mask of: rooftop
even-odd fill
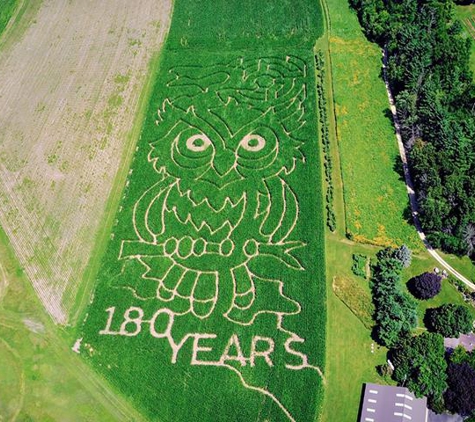
[[[366,383],[365,386],[360,415],[359,422],[424,422],[428,421],[427,398],[417,399],[406,387],[399,387]]]
[[[459,338],[445,338],[444,341],[444,345],[446,348],[455,349],[458,345],[462,345],[466,350],[470,352],[475,349],[475,333],[471,333],[467,335],[461,334]]]

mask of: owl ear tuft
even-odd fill
[[[194,105],[190,105],[186,110],[186,114],[196,115],[195,110],[195,109]]]
[[[165,112],[171,108],[173,107],[172,103],[169,98],[167,98],[163,101],[162,105],[162,109],[164,113]]]
[[[171,102],[167,97],[162,103],[161,107],[157,110],[157,116],[156,125],[163,123],[166,114],[170,112],[173,108],[173,106]]]
[[[300,161],[303,156],[300,150],[297,150],[299,155],[299,157],[294,157],[285,164],[282,169],[286,176],[293,172],[295,169],[297,161],[298,160]]]

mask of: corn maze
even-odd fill
[[[247,62],[242,59],[230,65],[196,68],[170,69],[174,79],[167,86],[179,96],[166,99],[159,112],[159,124],[165,136],[153,143],[149,159],[161,179],[142,194],[134,206],[133,225],[137,240],[123,240],[119,259],[135,259],[145,268],[138,286],[128,286],[136,298],[161,300],[179,315],[189,312],[198,318],[208,318],[221,301],[225,318],[237,324],[251,324],[259,313],[268,312],[282,315],[299,313],[299,304],[285,296],[282,280],[266,279],[265,266],[253,265],[253,261],[266,261],[298,271],[304,269],[293,251],[306,245],[291,238],[299,216],[299,204],[296,194],[284,179],[305,158],[299,148],[302,142],[296,137],[299,127],[304,124],[306,89],[304,81],[307,66],[301,60],[289,56],[285,59],[263,58]],[[241,127],[234,126],[231,118],[244,109],[247,123]],[[271,310],[266,297],[274,297]]]
[[[190,52],[173,49],[166,50],[106,253],[99,272],[96,290],[73,350],[83,356],[150,420],[169,421],[314,421],[321,405],[324,384],[325,328],[324,232],[315,83],[315,65],[312,49],[280,48],[267,51]]]

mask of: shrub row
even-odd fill
[[[368,258],[367,256],[359,254],[353,254],[353,264],[351,269],[354,274],[361,277],[366,278],[366,266]]]
[[[333,232],[336,230],[336,218],[333,203],[333,188],[332,171],[333,167],[331,158],[327,110],[326,106],[327,104],[324,86],[324,82],[325,74],[323,53],[320,51],[315,55],[316,71],[316,86],[319,105],[318,109],[319,117],[319,123],[323,148],[324,167],[326,186],[327,186],[325,198],[326,202],[327,219],[326,223],[329,229]]]
[[[473,306],[475,306],[475,292],[474,292],[469,288],[460,280],[451,275],[450,274],[447,278],[447,279],[462,295],[464,301],[472,305]]]
[[[377,257],[377,262],[373,267],[371,283],[371,290],[375,307],[374,320],[376,324],[375,333],[379,343],[389,348],[393,347],[403,338],[410,337],[412,330],[417,327],[417,304],[407,293],[402,290],[401,275],[404,267],[404,263],[401,259],[401,249],[387,248],[378,252]]]

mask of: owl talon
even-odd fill
[[[249,292],[244,294],[238,295],[234,298],[234,301],[233,305],[241,310],[244,310],[250,308],[254,300],[254,295],[253,291],[249,291]]]
[[[235,295],[233,305],[224,316],[231,321],[239,324],[246,325],[253,323],[255,318],[262,313],[270,313],[284,315],[292,315],[300,312],[300,305],[296,302],[283,294],[281,281],[264,279],[257,277],[253,277],[254,289],[248,293],[239,295]],[[243,308],[244,300],[249,300],[251,297],[252,299],[246,307]]]
[[[157,298],[158,298],[163,301],[167,302],[173,300],[175,296],[175,292],[169,290],[162,285],[163,286],[159,286],[157,290]]]
[[[194,315],[201,319],[203,319],[209,317],[213,311],[215,306],[216,301],[212,299],[211,300],[205,301],[192,301],[191,304],[191,308]]]

